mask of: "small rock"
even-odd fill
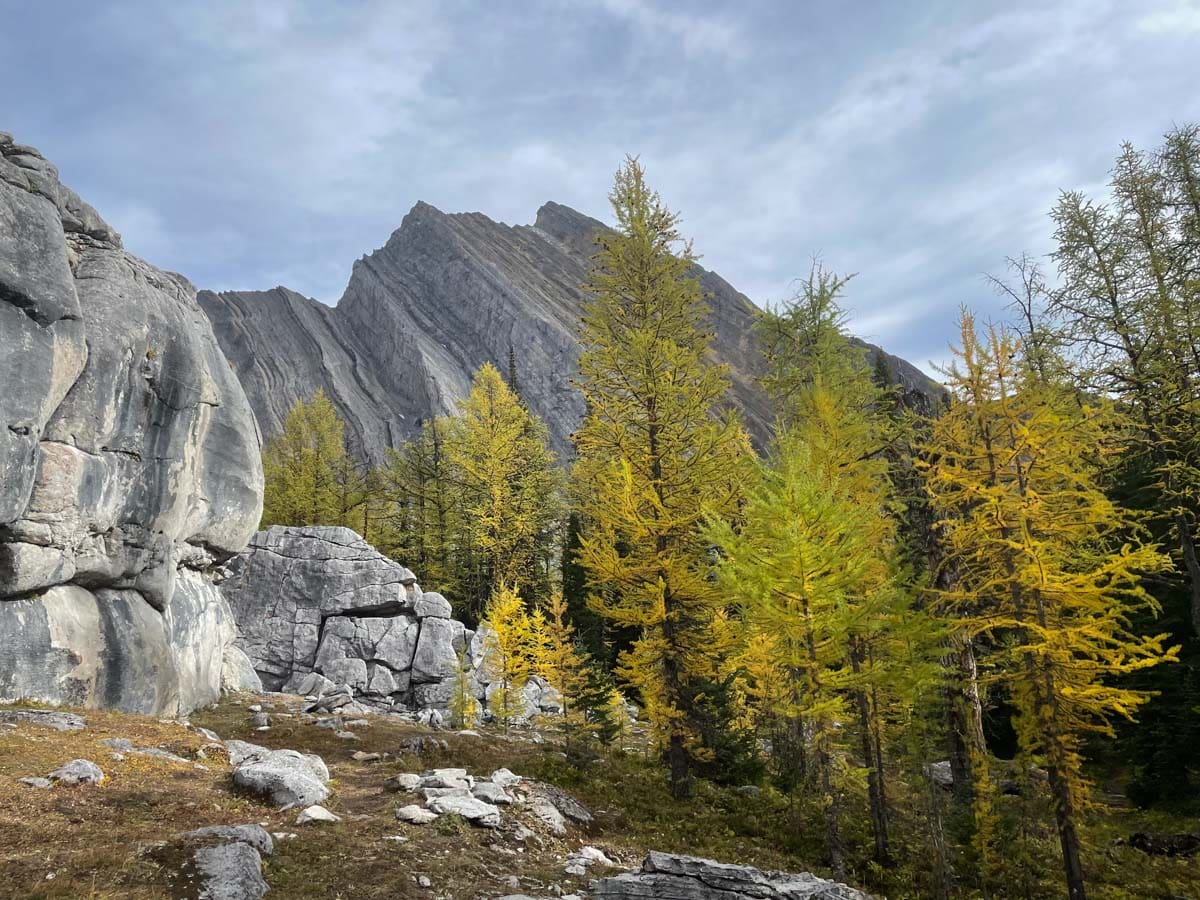
[[[347,720],[344,724],[344,727],[348,729],[351,728],[365,728],[370,726],[369,720],[361,718]]]
[[[545,826],[553,834],[561,836],[566,834],[566,819],[554,805],[544,798],[538,797],[532,801],[530,809],[535,818]]]
[[[564,871],[568,875],[579,877],[585,877],[590,866],[597,865],[612,867],[616,865],[601,850],[592,846],[584,846],[575,851],[567,860]]]
[[[427,804],[431,811],[440,814],[452,814],[461,816],[475,826],[495,828],[500,826],[500,812],[495,806],[470,796],[448,795],[431,799]]]
[[[359,741],[360,737],[353,732],[345,730],[340,730],[335,732],[335,737],[343,740],[354,741]]]
[[[262,706],[259,704],[248,705],[247,710],[252,713],[257,714],[262,712]]]
[[[421,776],[410,773],[402,773],[391,777],[384,782],[384,789],[391,792],[407,791],[405,792],[413,792],[420,788],[422,781]]]
[[[396,843],[405,843],[409,841],[408,837],[401,835],[384,835],[383,840]]]
[[[924,768],[925,775],[936,785],[941,788],[947,790],[951,790],[954,786],[954,782],[951,764],[949,760],[944,760],[928,764]]]
[[[437,751],[448,752],[449,744],[444,740],[428,736],[415,736],[402,741],[399,745],[399,752],[417,755],[423,755]]]
[[[503,788],[506,788],[521,782],[522,778],[516,775],[506,768],[501,768],[492,773],[491,782]]]
[[[441,768],[431,770],[422,776],[421,786],[429,788],[455,788],[470,789],[474,783],[474,779],[462,768]]]
[[[269,727],[270,725],[270,719],[267,713],[261,712],[256,712],[251,716],[250,725],[257,730]]]
[[[397,809],[395,814],[397,819],[411,824],[424,825],[428,824],[434,821],[439,817],[437,813],[431,810],[415,805],[407,805]]]
[[[67,763],[50,773],[47,777],[50,781],[56,782],[66,785],[91,784],[99,785],[104,781],[105,777],[101,769],[93,762],[83,759],[76,759]]]
[[[382,753],[361,751],[357,751],[352,754],[352,759],[361,762],[372,762],[381,760],[385,757]]]
[[[751,798],[756,798],[760,796],[762,792],[759,786],[746,784],[735,788],[735,792],[743,796]]]
[[[24,723],[32,723],[64,732],[81,730],[86,727],[86,720],[81,716],[72,713],[60,712],[52,710],[17,708],[0,709],[0,722],[11,724]]]
[[[471,789],[472,795],[479,799],[489,803],[495,804],[506,805],[511,803],[512,799],[501,786],[492,782],[478,782]]]
[[[320,805],[312,805],[303,810],[297,818],[296,823],[298,825],[334,823],[341,821],[340,817],[332,813]]]
[[[52,783],[49,779],[40,777],[26,777],[20,779],[21,783],[34,788],[43,789],[51,788]]]
[[[290,840],[295,839],[298,835],[293,832],[271,832],[275,840]]]
[[[432,883],[430,878],[424,875],[420,875],[417,879],[418,885],[423,888],[432,888]]]
[[[213,742],[220,742],[220,738],[215,732],[203,727],[194,726],[197,733],[208,741]]]

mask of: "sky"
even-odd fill
[[[705,264],[763,306],[786,300],[816,257],[833,271],[858,273],[845,296],[852,331],[925,368],[947,358],[960,304],[999,320],[1006,314],[984,275],[1004,273],[1005,257],[1053,250],[1049,210],[1064,188],[1101,196],[1121,141],[1152,149],[1173,124],[1200,121],[1200,0],[905,0],[746,0],[720,3],[697,0],[344,0],[114,0],[107,2],[0,0],[0,129],[44,152],[69,184],[123,234],[127,249],[208,289],[265,289],[281,284],[330,304],[338,302],[354,260],[382,245],[418,199],[448,212],[477,211],[510,224],[530,224],[543,201],[555,200],[607,221],[611,177],[626,154],[637,154]]]

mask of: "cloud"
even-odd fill
[[[858,5],[651,0],[530,0],[526,3],[264,0],[258,3],[130,0],[121,4],[81,4],[70,17],[33,3],[10,13],[0,37],[0,75],[24,88],[6,95],[4,128],[45,151],[72,185],[125,233],[130,249],[209,288],[264,288],[279,283],[331,303],[339,297],[354,259],[382,244],[417,199],[451,211],[479,211],[509,223],[528,223],[541,203],[552,198],[604,218],[612,173],[626,153],[641,154],[653,184],[683,216],[683,226],[708,265],[760,303],[785,299],[815,253],[838,271],[859,271],[847,295],[854,329],[919,363],[944,357],[960,302],[976,306],[984,317],[1001,312],[981,273],[1002,270],[1005,256],[1050,250],[1049,210],[1060,187],[1101,190],[1121,139],[1151,147],[1172,123],[1200,119],[1193,45],[1197,3],[1015,0],[1001,6],[932,0],[925,3]],[[68,46],[71,65],[47,66]]]
[[[634,25],[645,35],[656,38],[661,42],[679,42],[687,56],[711,55],[737,60],[744,58],[748,51],[745,40],[736,25],[727,19],[688,13],[679,13],[665,10],[648,0],[599,0],[600,6],[607,12]]]
[[[1156,35],[1186,36],[1200,32],[1200,4],[1191,0],[1182,0],[1173,5],[1153,12],[1137,20],[1137,28],[1143,32]]]

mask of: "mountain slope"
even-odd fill
[[[281,287],[268,292],[201,292],[199,298],[223,349],[241,379],[265,436],[276,435],[291,404],[323,387],[346,421],[354,455],[376,465],[384,459],[387,448],[412,435],[425,417],[455,413],[477,367],[489,361],[506,370],[510,347],[517,361],[520,389],[529,407],[547,423],[556,453],[570,455],[570,436],[583,414],[582,399],[572,386],[579,350],[576,336],[593,236],[604,224],[552,201],[540,208],[533,226],[507,226],[478,213],[446,214],[425,203],[417,203],[383,247],[357,261],[343,296],[333,309]],[[767,434],[771,412],[755,381],[762,362],[751,328],[758,308],[717,274],[696,267],[711,310],[715,357],[731,366],[731,401],[740,408],[751,436],[760,443]],[[905,361],[888,357],[907,387],[929,392],[933,383]]]

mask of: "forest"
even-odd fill
[[[614,742],[631,701],[652,730],[652,755],[675,798],[687,798],[705,782],[781,792],[790,803],[779,832],[819,835],[823,863],[840,879],[857,878],[894,896],[1166,896],[1136,872],[1115,889],[1104,848],[1117,839],[1168,855],[1196,852],[1200,839],[1189,833],[1200,810],[1200,385],[1200,125],[1175,127],[1154,150],[1122,146],[1101,197],[1065,190],[1049,213],[1055,248],[1046,260],[1018,253],[990,283],[1007,301],[1006,321],[982,321],[963,307],[952,362],[939,372],[945,393],[933,399],[902,391],[882,354],[871,361],[846,331],[854,280],[814,261],[794,297],[762,314],[756,326],[765,357],[762,383],[776,416],[770,446],[754,448],[725,397],[729,376],[711,357],[706,306],[679,223],[632,157],[617,172],[610,197],[615,230],[597,235],[576,382],[587,404],[570,459],[557,459],[521,397],[521,358],[482,366],[458,415],[429,421],[379,469],[365,470],[347,453],[336,408],[321,392],[292,409],[282,433],[264,447],[264,525],[347,525],[448,597],[459,619],[491,626],[493,678],[510,697],[536,672],[565,697],[559,728],[579,765]],[[1113,809],[1136,809],[1161,828],[1136,835],[1113,832]],[[453,708],[460,727],[480,714],[465,684]],[[508,729],[510,704],[502,699],[492,716]]]

